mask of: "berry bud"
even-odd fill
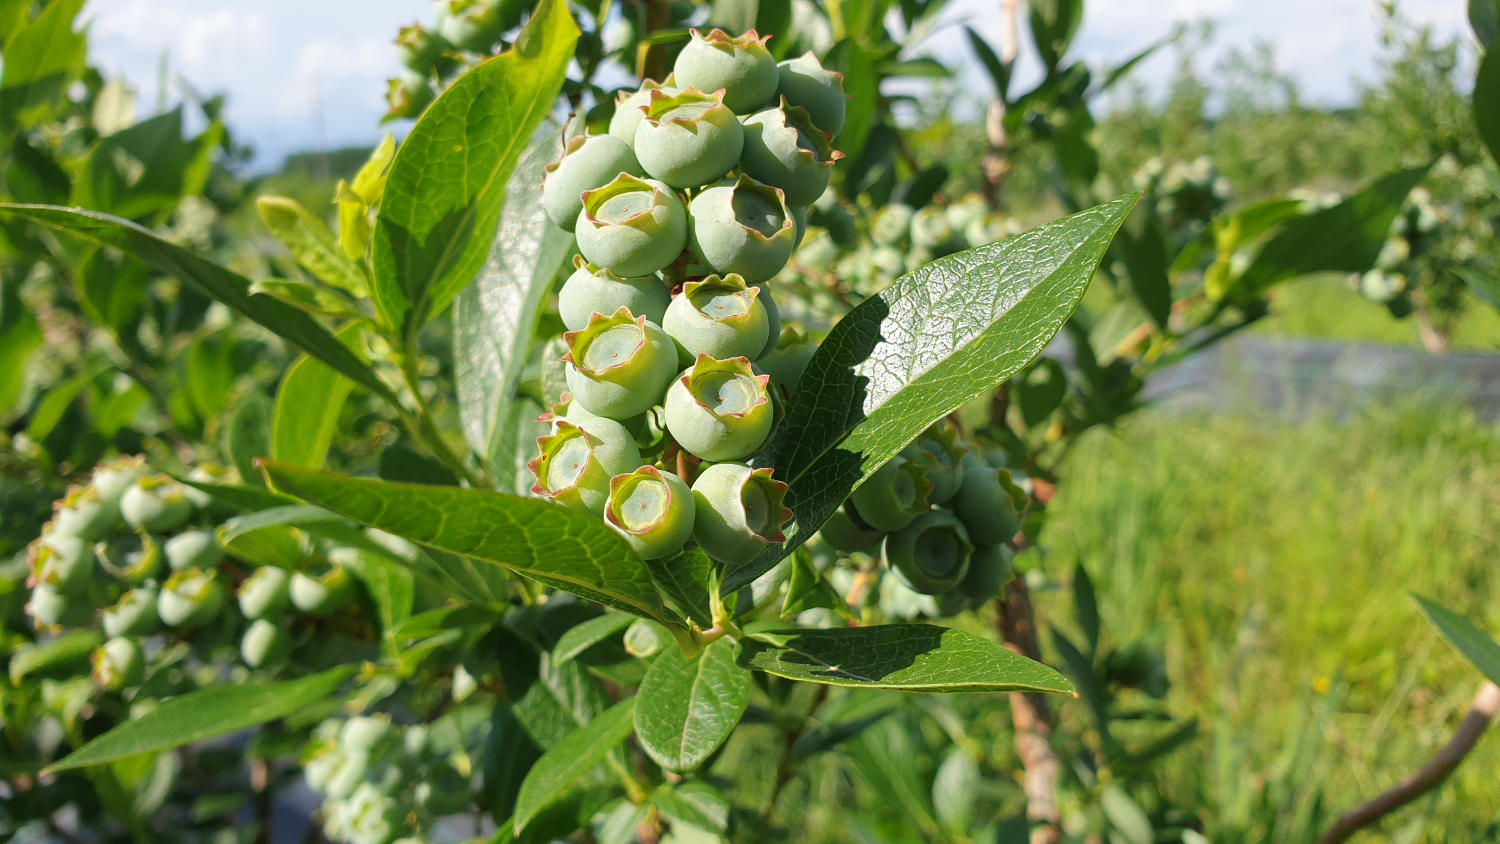
[[[659,91],[671,95],[678,94],[682,90],[671,83],[669,78],[669,84],[663,85],[647,79],[639,90],[621,92],[616,98],[615,110],[609,124],[608,134],[622,141],[628,145],[633,144],[636,130],[644,118],[644,108],[649,106],[652,91]]]
[[[883,531],[894,531],[905,527],[919,515],[929,510],[932,485],[927,476],[926,468],[903,457],[897,456],[880,468],[862,485],[854,491],[850,499],[862,520],[871,527]]]
[[[735,38],[716,28],[706,36],[696,29],[691,30],[691,40],[677,56],[673,69],[677,84],[705,91],[724,90],[724,102],[737,114],[746,114],[770,102],[776,93],[779,79],[776,63],[764,45],[770,36],[761,37],[753,29]]]
[[[289,655],[290,647],[290,636],[281,626],[265,619],[255,619],[247,628],[241,640],[240,647],[241,657],[245,664],[252,668],[274,668],[284,663]]]
[[[176,571],[192,568],[209,569],[217,565],[224,553],[212,531],[199,530],[184,532],[170,538],[163,543],[163,550],[170,568]]]
[[[86,622],[88,616],[89,608],[85,602],[73,600],[50,585],[43,583],[33,587],[26,606],[26,611],[38,627],[72,626]]]
[[[501,32],[495,8],[478,0],[438,0],[435,4],[435,26],[445,41],[463,51],[488,53]]]
[[[835,511],[819,529],[818,534],[834,549],[846,552],[866,552],[875,549],[884,537],[885,533],[870,527],[846,502],[845,506]]]
[[[32,573],[34,582],[48,585],[63,593],[75,595],[85,591],[93,581],[96,555],[92,544],[75,535],[58,534],[54,531],[46,534],[30,547]]]
[[[686,281],[680,295],[673,299],[663,320],[663,329],[693,358],[700,354],[720,359],[735,357],[756,358],[765,347],[769,326],[766,309],[760,300],[761,289],[747,286],[743,277],[732,273],[726,276],[711,275],[700,281]]]
[[[677,369],[676,347],[662,329],[642,316],[636,318],[623,308],[609,316],[593,315],[584,329],[563,334],[569,351],[563,358],[566,364],[565,376],[574,400],[592,413],[618,420],[631,418],[644,412],[658,402]]]
[[[714,462],[741,460],[754,454],[765,441],[771,430],[773,413],[767,388],[768,376],[754,374],[748,359],[741,357],[720,361],[701,354],[692,366],[670,385],[665,404],[666,428],[679,445],[700,458]]]
[[[938,595],[956,586],[964,577],[969,567],[973,546],[961,522],[948,511],[932,510],[917,517],[907,526],[887,536],[882,547],[882,557],[887,566],[912,589],[925,594]]]
[[[579,256],[575,256],[575,270],[564,283],[558,295],[558,310],[567,331],[579,331],[586,327],[592,314],[609,315],[622,308],[649,321],[661,324],[671,298],[668,288],[657,275],[622,278],[607,270],[588,264]]]
[[[144,678],[145,660],[139,645],[132,639],[117,637],[109,640],[95,650],[91,656],[92,676],[95,683],[104,690],[115,691],[125,688],[138,686]]]
[[[163,556],[160,544],[151,535],[143,533],[95,545],[96,555],[106,570],[118,577],[132,583],[142,583],[157,576],[160,570]]]
[[[639,467],[642,461],[634,439],[622,425],[606,418],[595,418],[576,423],[565,420],[557,421],[553,433],[536,440],[541,454],[527,465],[538,480],[531,490],[536,495],[551,498],[575,508],[601,515],[608,497],[611,478]]]
[[[682,202],[670,188],[658,181],[644,180],[622,173],[606,186],[582,193],[583,206],[575,229],[579,251],[588,262],[607,269],[622,277],[650,275],[674,262],[687,244],[687,218]]]
[[[636,130],[632,145],[641,166],[651,177],[675,188],[694,188],[720,179],[738,163],[743,148],[744,130],[732,111],[724,104],[722,92],[708,93],[694,87],[687,87],[675,94],[653,91]]]
[[[94,469],[90,483],[101,504],[118,513],[121,498],[127,489],[147,473],[143,457],[122,457],[101,463]]]
[[[744,121],[744,146],[741,161],[745,173],[762,182],[781,189],[788,206],[806,206],[816,201],[828,186],[833,163],[844,155],[832,148],[832,137],[813,125],[806,109],[783,104],[754,113]]]
[[[117,500],[106,502],[91,485],[71,489],[63,500],[57,502],[51,531],[54,536],[67,535],[91,541],[102,539],[119,526],[120,522]]]
[[[733,463],[721,463],[705,468],[691,487],[695,504],[694,538],[708,555],[718,561],[731,564],[747,562],[757,556],[769,542],[784,542],[783,528],[793,513],[782,505],[788,484],[773,479],[770,468],[754,469]]]
[[[305,572],[301,571],[292,572],[289,590],[292,604],[303,613],[314,616],[326,616],[338,611],[351,603],[355,596],[355,585],[346,568],[324,561]]]
[[[927,479],[933,485],[928,500],[933,504],[947,503],[959,491],[962,475],[961,460],[968,451],[958,443],[956,431],[942,419],[922,434],[902,452],[903,456],[924,466],[927,471]]]
[[[238,603],[242,614],[247,618],[272,620],[287,608],[290,602],[290,575],[288,571],[276,566],[262,566],[257,568],[240,584],[238,592]]]
[[[973,540],[981,545],[993,545],[1008,541],[1021,529],[1020,520],[1012,494],[1009,471],[993,467],[971,453],[963,458],[961,485],[952,505],[956,514],[963,522]]]
[[[156,631],[160,623],[157,613],[158,590],[148,586],[126,591],[115,604],[105,609],[102,614],[102,626],[106,635],[112,637],[148,635]]]
[[[582,193],[605,186],[621,173],[641,176],[643,172],[629,144],[610,135],[580,135],[569,139],[559,160],[546,165],[542,189],[542,202],[546,213],[553,223],[569,231],[574,229],[582,209]]]
[[[721,274],[738,273],[751,283],[764,282],[779,273],[790,258],[796,242],[795,222],[780,190],[741,175],[737,181],[708,188],[694,197],[689,207],[689,245],[693,253],[716,272]]]
[[[627,474],[619,474],[612,479],[604,519],[619,532],[641,558],[650,559],[668,556],[680,550],[692,534],[695,514],[692,495],[687,485],[676,475],[647,465]]]
[[[138,530],[154,532],[172,530],[185,523],[192,513],[192,505],[184,496],[182,486],[164,474],[141,478],[125,491],[120,501],[120,510],[126,522]]]
[[[780,95],[791,105],[806,108],[814,125],[831,135],[839,132],[843,126],[848,98],[843,91],[843,73],[824,69],[813,53],[809,52],[800,57],[782,61],[778,65]]]
[[[200,626],[214,620],[219,614],[223,605],[223,590],[211,573],[194,569],[175,572],[164,584],[158,597],[157,610],[162,621],[169,627],[184,628]]]

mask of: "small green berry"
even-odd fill
[[[691,487],[695,504],[694,538],[708,555],[719,562],[734,564],[747,562],[757,556],[769,543],[785,541],[781,528],[792,518],[792,512],[782,505],[788,485],[772,478],[772,470],[768,468],[755,469],[734,463],[720,463],[705,468]]]
[[[621,474],[612,479],[604,519],[619,532],[641,558],[650,559],[668,556],[680,550],[692,535],[695,512],[690,488],[676,475],[647,465],[627,474]]]
[[[609,315],[623,307],[634,315],[643,316],[649,321],[661,324],[671,298],[670,292],[659,276],[653,275],[623,278],[605,269],[589,264],[580,256],[575,256],[575,270],[564,283],[558,295],[558,310],[567,331],[579,331],[586,327],[590,316],[594,314]]]
[[[117,500],[104,500],[93,486],[84,486],[71,489],[65,498],[57,502],[51,529],[52,535],[71,535],[90,541],[95,541],[103,538],[118,528],[121,522]]]
[[[828,186],[833,164],[844,155],[833,148],[831,136],[813,125],[806,109],[783,104],[759,111],[744,120],[744,147],[741,160],[745,173],[757,180],[782,190],[788,206],[806,206],[817,200]]]
[[[609,124],[608,133],[627,144],[633,144],[636,130],[644,117],[644,109],[649,106],[652,91],[659,91],[671,95],[679,93],[681,89],[670,83],[673,77],[669,77],[669,82],[665,85],[647,79],[638,90],[620,92],[616,98],[615,110]]]
[[[737,114],[746,114],[768,104],[776,94],[779,80],[776,63],[765,46],[770,36],[761,37],[753,29],[736,37],[716,28],[706,35],[695,29],[690,31],[691,40],[677,56],[673,68],[677,84],[705,91],[724,91],[724,102]]]
[[[901,453],[907,458],[921,464],[927,469],[927,479],[933,485],[928,500],[933,504],[947,503],[959,491],[962,474],[961,462],[967,451],[958,441],[956,430],[942,419],[922,434]]]
[[[541,454],[527,465],[537,480],[531,491],[537,495],[550,498],[578,509],[602,515],[608,495],[610,481],[614,476],[632,471],[643,463],[634,439],[624,427],[610,419],[600,417],[576,422],[559,420],[550,434],[536,440]]]
[[[251,668],[272,668],[283,664],[289,655],[290,647],[290,635],[282,626],[265,619],[255,619],[250,623],[241,639],[240,652],[243,662]]]
[[[445,41],[461,50],[484,53],[489,52],[501,31],[495,9],[492,5],[476,0],[438,0],[435,4],[435,27]]]
[[[132,536],[123,537],[110,542],[103,542],[95,544],[95,552],[103,567],[112,574],[131,583],[143,583],[157,576],[163,560],[161,545],[151,535],[142,533]]]
[[[796,243],[795,220],[780,190],[761,183],[742,175],[734,182],[720,184],[703,191],[693,198],[688,208],[689,228],[688,246],[698,258],[719,274],[737,273],[753,284],[766,281],[779,273],[789,260]]]
[[[293,572],[291,576],[290,589],[291,602],[300,611],[311,616],[324,616],[333,614],[350,604],[355,596],[355,582],[345,567],[324,561],[313,566],[310,570]]]
[[[963,521],[973,541],[983,546],[999,544],[1011,540],[1020,529],[1020,520],[1011,491],[1010,475],[1007,470],[990,466],[972,453],[961,459],[962,476],[959,491],[951,503],[956,515]]]
[[[772,388],[778,390],[783,399],[788,400],[795,394],[803,374],[817,349],[817,344],[806,335],[790,327],[782,333],[778,343],[755,363],[758,370],[770,376]]]
[[[112,691],[138,686],[145,677],[145,661],[140,646],[132,639],[115,636],[93,651],[91,658],[93,680],[101,688]]]
[[[687,214],[682,202],[668,186],[658,181],[645,180],[623,173],[605,186],[582,193],[583,205],[575,229],[579,251],[588,262],[607,269],[621,277],[646,276],[663,269],[675,261],[687,244]]]
[[[887,536],[882,546],[882,557],[887,566],[911,588],[924,594],[937,595],[955,587],[967,573],[973,548],[963,524],[948,511],[932,510],[917,517],[907,526]]]
[[[425,73],[438,63],[444,54],[451,46],[439,33],[432,29],[425,28],[417,23],[400,28],[396,40],[400,62],[406,68],[417,73]]]
[[[819,529],[819,535],[834,549],[845,552],[867,552],[876,549],[886,534],[867,525],[857,513],[847,505],[835,511]]]
[[[934,252],[946,251],[952,244],[956,235],[943,209],[931,205],[917,210],[912,217],[910,233],[912,244],[916,247]]]
[[[96,553],[92,544],[75,535],[59,534],[54,531],[48,533],[31,545],[30,554],[33,578],[36,583],[44,583],[66,594],[75,595],[85,592],[94,581]]]
[[[200,626],[217,618],[222,608],[224,599],[223,590],[212,573],[194,569],[175,572],[163,586],[158,596],[157,611],[162,621],[169,627],[184,628]]]
[[[609,183],[621,173],[639,176],[644,174],[629,144],[609,135],[580,135],[569,139],[559,160],[546,165],[542,188],[542,201],[545,212],[553,223],[569,231],[574,229],[583,207],[582,194],[586,191],[595,190]]]
[[[967,597],[970,607],[977,608],[997,596],[1013,574],[1012,563],[1014,553],[1005,545],[980,545],[971,554],[968,572],[958,586],[958,590]]]
[[[766,308],[760,300],[761,290],[747,285],[741,276],[732,273],[726,276],[711,275],[700,281],[686,281],[680,295],[671,301],[663,320],[663,328],[692,359],[701,354],[720,359],[735,357],[757,358],[766,346],[769,326]]]
[[[623,308],[608,317],[594,313],[585,329],[563,334],[569,350],[564,357],[566,380],[574,400],[592,413],[614,419],[628,419],[643,413],[658,402],[677,369],[677,349],[662,329],[642,316],[636,318]]]
[[[754,285],[760,292],[758,297],[766,309],[768,320],[768,332],[767,343],[756,357],[757,362],[772,351],[777,344],[781,336],[783,327],[780,310],[768,284],[762,283]]]
[[[929,498],[932,487],[925,467],[898,455],[885,464],[852,493],[850,501],[861,518],[867,525],[882,531],[894,531],[905,527],[919,515],[929,510]]]
[[[242,614],[247,618],[272,620],[286,609],[290,602],[290,573],[285,569],[275,566],[262,566],[255,569],[239,586],[237,599]]]
[[[138,530],[155,532],[173,530],[181,526],[191,516],[193,507],[184,495],[182,486],[164,474],[139,479],[121,495],[120,509],[125,521]]]
[[[180,533],[166,540],[163,544],[163,550],[170,568],[176,571],[189,568],[208,569],[216,566],[223,557],[224,553],[212,531],[200,530]]]
[[[158,589],[147,586],[130,590],[124,593],[116,603],[103,611],[101,619],[104,633],[111,637],[148,635],[156,631],[160,622],[157,612]]]
[[[121,498],[127,489],[147,473],[144,458],[136,457],[121,457],[98,464],[94,469],[89,486],[93,488],[98,497],[99,501],[118,513]]]
[[[909,206],[902,204],[890,204],[882,207],[875,213],[870,224],[870,237],[875,244],[883,246],[901,246],[909,235],[912,220],[916,212]]]
[[[28,615],[32,617],[34,624],[40,628],[48,628],[66,625],[70,626],[84,622],[87,618],[88,608],[85,602],[75,601],[48,584],[40,583],[33,587],[25,609]]]
[[[716,462],[746,459],[760,449],[772,429],[773,413],[767,386],[768,376],[755,374],[748,359],[741,357],[720,361],[701,354],[692,366],[670,384],[665,404],[666,427],[676,442],[689,452],[707,461]]]
[[[641,122],[636,128],[632,146],[641,166],[651,177],[675,188],[695,188],[722,178],[739,161],[744,143],[744,129],[729,107],[725,105],[722,92],[707,93],[695,87],[685,87],[679,93],[671,94],[658,90],[652,92]]]
[[[386,97],[389,116],[401,118],[416,118],[435,99],[437,93],[426,74],[403,68],[399,76],[388,79]]]
[[[778,64],[779,92],[790,105],[806,108],[814,124],[820,129],[831,134],[838,134],[844,123],[848,98],[843,89],[843,74],[825,69],[813,53],[809,52],[800,57],[784,60]]]

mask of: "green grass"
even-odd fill
[[[1119,642],[1147,634],[1165,642],[1174,688],[1168,701],[1178,717],[1198,717],[1206,730],[1155,773],[1166,802],[1200,816],[1212,840],[1298,840],[1333,815],[1414,771],[1448,738],[1479,684],[1479,675],[1435,635],[1409,595],[1418,592],[1465,613],[1490,631],[1500,631],[1500,431],[1479,423],[1463,410],[1413,400],[1403,407],[1373,409],[1343,421],[1288,422],[1234,417],[1176,417],[1148,412],[1119,431],[1092,434],[1070,457],[1044,540],[1050,573],[1063,577],[1081,562],[1097,583],[1107,634]],[[1476,840],[1494,832],[1500,736],[1490,735],[1434,799],[1406,810],[1385,833],[1426,814],[1428,840]],[[1065,617],[1067,600],[1048,595],[1042,609]]]
[[[1383,307],[1369,302],[1336,278],[1329,276],[1316,276],[1280,286],[1274,294],[1272,314],[1258,324],[1254,330],[1271,334],[1421,347],[1416,318],[1396,319]],[[1451,340],[1452,350],[1495,351],[1500,348],[1500,312],[1472,297],[1467,297],[1465,308],[1454,329]]]

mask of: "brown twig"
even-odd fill
[[[982,160],[982,165],[986,182],[986,197],[992,207],[997,206],[1001,187],[1012,168],[1012,163],[1007,153],[1008,139],[1004,124],[1006,105],[998,90],[988,109],[985,124],[988,148]],[[1001,0],[1001,20],[1002,24],[1000,60],[1006,67],[1012,67],[1018,53],[1018,27],[1019,5],[1018,0]]]
[[[1023,785],[1027,800],[1027,817],[1033,825],[1030,837],[1031,844],[1054,844],[1061,840],[1061,817],[1056,795],[1056,784],[1061,772],[1061,763],[1050,744],[1051,730],[1050,712],[1046,697],[1039,693],[1016,692],[1009,694],[1015,735],[1014,744],[1023,766]],[[1016,576],[1008,582],[1001,603],[1001,630],[1006,648],[1018,654],[1039,662],[1040,654],[1032,605],[1024,578]]]
[[[1319,844],[1335,844],[1346,840],[1355,832],[1376,822],[1437,786],[1463,761],[1500,711],[1500,687],[1486,681],[1475,696],[1468,711],[1450,741],[1421,769],[1381,794],[1343,815],[1317,839]]]

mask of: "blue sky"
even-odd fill
[[[202,90],[228,94],[230,126],[257,149],[257,167],[273,167],[286,153],[316,147],[374,143],[382,132],[384,79],[395,74],[398,65],[392,40],[399,26],[431,15],[427,0],[91,0],[86,8],[94,60],[106,70],[124,75],[135,88],[144,110],[156,103],[163,57],[171,78],[186,77]],[[1355,79],[1370,77],[1378,53],[1376,0],[1092,0],[1076,46],[1079,56],[1100,67],[1122,59],[1169,30],[1174,23],[1210,19],[1217,23],[1214,41],[1194,59],[1208,69],[1229,49],[1266,41],[1274,45],[1278,65],[1295,76],[1310,100],[1332,104],[1349,101]],[[1463,0],[1404,0],[1402,13],[1447,35],[1466,30]],[[944,18],[952,24],[966,21],[991,37],[998,33],[998,0],[954,0]],[[936,54],[970,57],[957,25],[936,32],[927,47]],[[1175,58],[1163,54],[1140,68],[1139,79],[1158,88],[1172,71]],[[178,99],[178,90],[169,79],[168,101]]]

